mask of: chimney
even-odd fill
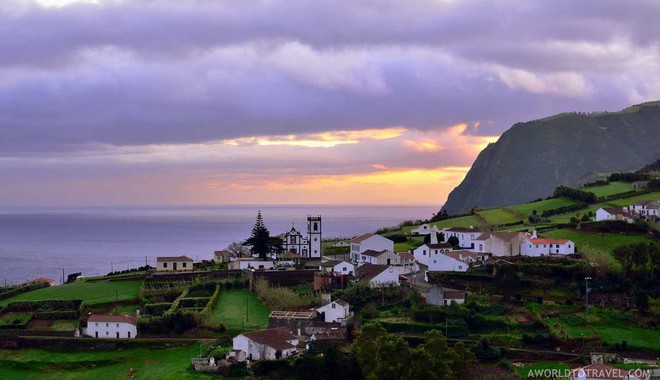
[[[140,310],[139,306],[136,310],[136,315],[139,319],[140,314]]]
[[[535,239],[537,238],[537,232],[538,231],[534,230],[532,232],[532,238]]]

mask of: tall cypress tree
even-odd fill
[[[257,255],[262,259],[266,259],[269,252],[280,247],[282,243],[280,238],[275,237],[271,237],[269,231],[264,224],[260,210],[259,210],[255,224],[252,230],[251,236],[245,242],[246,245],[251,245],[251,253]]]

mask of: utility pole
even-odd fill
[[[111,273],[114,272],[113,265],[113,261],[111,261]]]
[[[590,277],[585,277],[585,313],[588,314],[589,314],[589,293],[591,289],[589,287],[589,280],[593,279]]]
[[[62,268],[62,284],[64,284],[65,270],[66,269]]]

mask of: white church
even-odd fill
[[[312,216],[308,215],[307,220],[307,237],[293,227],[290,230],[282,235],[280,235],[283,241],[282,247],[284,252],[289,252],[298,254],[303,258],[321,258],[321,245],[322,231],[321,216]]]

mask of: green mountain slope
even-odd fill
[[[575,187],[592,180],[600,173],[636,170],[660,157],[660,101],[633,106],[620,112],[587,115],[583,114],[567,113],[528,122],[516,124],[502,135],[496,143],[490,144],[480,153],[463,182],[450,193],[444,208],[450,214],[466,213],[475,206],[488,207],[523,203],[539,198],[549,196],[558,185]]]

